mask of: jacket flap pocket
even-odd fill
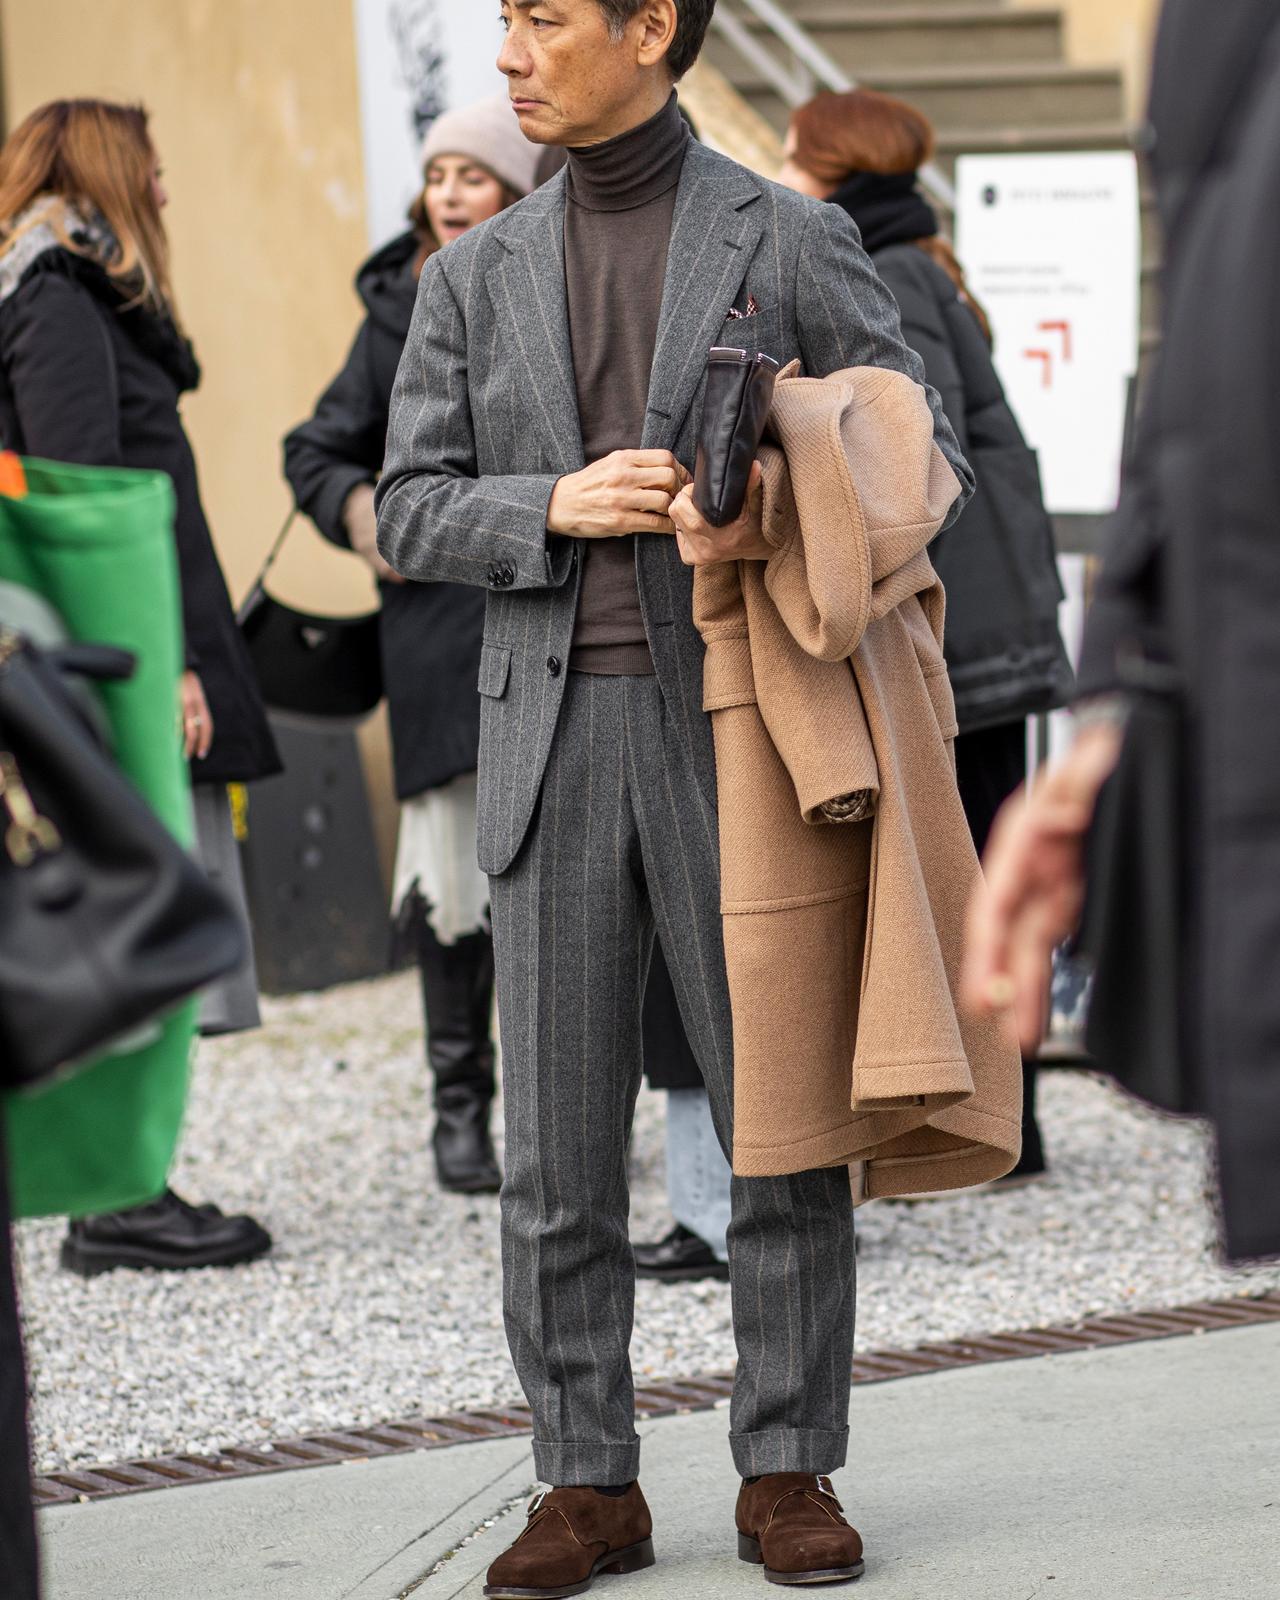
[[[708,712],[734,706],[756,703],[757,697],[749,641],[744,637],[712,639],[708,641],[704,665],[704,688],[703,709]]]
[[[501,698],[506,692],[510,673],[511,651],[508,647],[483,643],[477,687],[480,694],[492,698]]]

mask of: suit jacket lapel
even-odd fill
[[[563,172],[551,180],[509,218],[495,224],[509,257],[495,274],[494,290],[514,360],[520,368],[519,381],[526,391],[528,414],[539,427],[551,458],[560,472],[573,472],[585,465],[573,367],[565,282],[564,242],[565,184]]]
[[[690,143],[676,198],[657,343],[651,374],[643,448],[673,448],[705,370],[707,353],[722,329],[764,229],[760,212],[761,187],[748,173],[730,166],[697,141]]]

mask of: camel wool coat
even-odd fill
[[[734,1171],[743,1176],[775,1175],[849,1163],[864,1198],[959,1188],[993,1179],[1012,1169],[1019,1155],[1022,1081],[1018,1045],[1004,1021],[976,1021],[959,1012],[956,995],[967,905],[981,877],[956,786],[952,748],[957,722],[943,655],[944,594],[926,550],[958,492],[957,478],[936,445],[925,393],[904,374],[860,367],[819,379],[797,377],[794,363],[779,378],[765,449],[765,537],[777,552],[769,559],[698,569],[694,616],[705,643],[704,704],[712,719],[718,778],[725,948],[734,1020],[735,1080]]]

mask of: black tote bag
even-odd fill
[[[6,1089],[33,1089],[60,1069],[90,1056],[238,967],[246,956],[246,935],[238,915],[121,772],[61,680],[56,654],[46,655],[17,633],[0,627],[0,1079]],[[97,677],[128,677],[134,664],[128,654],[80,645],[63,652],[67,668]]]

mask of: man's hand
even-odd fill
[[[1026,794],[1022,791],[1006,803],[997,820],[985,858],[986,885],[979,888],[970,907],[962,985],[963,1001],[977,1014],[1013,1010],[1025,1054],[1039,1049],[1047,1024],[1053,951],[1078,927],[1085,896],[1084,845],[1101,787],[1114,769],[1123,743],[1123,729],[1113,725],[1094,725],[1079,734],[1066,758]]]
[[[672,504],[670,514],[676,530],[680,554],[685,564],[696,567],[740,560],[767,560],[776,552],[763,536],[763,472],[759,461],[753,463],[744,507],[737,520],[720,528],[714,527],[705,520],[694,504],[692,486],[686,487]]]
[[[688,472],[668,450],[618,450],[576,473],[562,477],[553,489],[547,516],[547,531],[580,538],[603,539],[638,533],[674,533],[669,514],[672,502],[690,480]]]
[[[377,525],[374,489],[370,484],[361,484],[352,490],[344,502],[342,516],[353,551],[364,560],[379,581],[401,584],[407,581],[387,563],[377,548]]]

